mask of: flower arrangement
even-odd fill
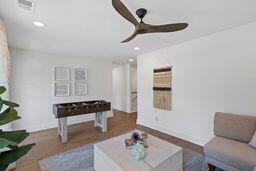
[[[139,134],[138,132],[133,132],[130,139],[126,139],[125,142],[126,147],[127,149],[131,149],[131,153],[134,159],[137,160],[143,160],[146,156],[146,150],[144,149],[148,148],[148,145],[145,140],[146,140],[148,136],[146,135],[148,134],[144,133]]]

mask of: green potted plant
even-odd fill
[[[29,133],[25,131],[27,130],[13,131],[4,131],[0,129],[0,171],[2,171],[6,170],[9,165],[10,164],[16,161],[28,152],[35,144],[21,145],[19,145],[25,138],[29,136]],[[21,118],[18,114],[17,110],[15,108],[20,106],[18,104],[2,99],[1,96],[6,90],[6,88],[2,86],[0,86],[0,126],[4,125]]]

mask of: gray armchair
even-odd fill
[[[211,170],[216,166],[227,171],[256,171],[256,149],[252,147],[248,144],[251,140],[256,130],[256,116],[248,116],[238,115],[223,113],[216,113],[214,121],[214,131],[215,137],[208,142],[204,147],[204,151],[206,158],[207,163],[209,163]]]

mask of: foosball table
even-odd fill
[[[62,139],[62,143],[67,143],[67,118],[73,116],[88,114],[95,113],[95,117],[94,124],[95,127],[100,127],[102,128],[102,132],[106,132],[107,130],[107,111],[111,110],[111,104],[112,103],[101,100],[98,100],[94,101],[88,101],[80,102],[68,103],[54,104],[53,107],[53,112],[55,116],[58,120],[58,134],[60,135]]]

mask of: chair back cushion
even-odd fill
[[[248,143],[251,141],[254,134],[256,130],[256,116],[251,116],[239,115],[224,113],[218,112],[215,114],[214,125],[214,135],[219,136]]]

